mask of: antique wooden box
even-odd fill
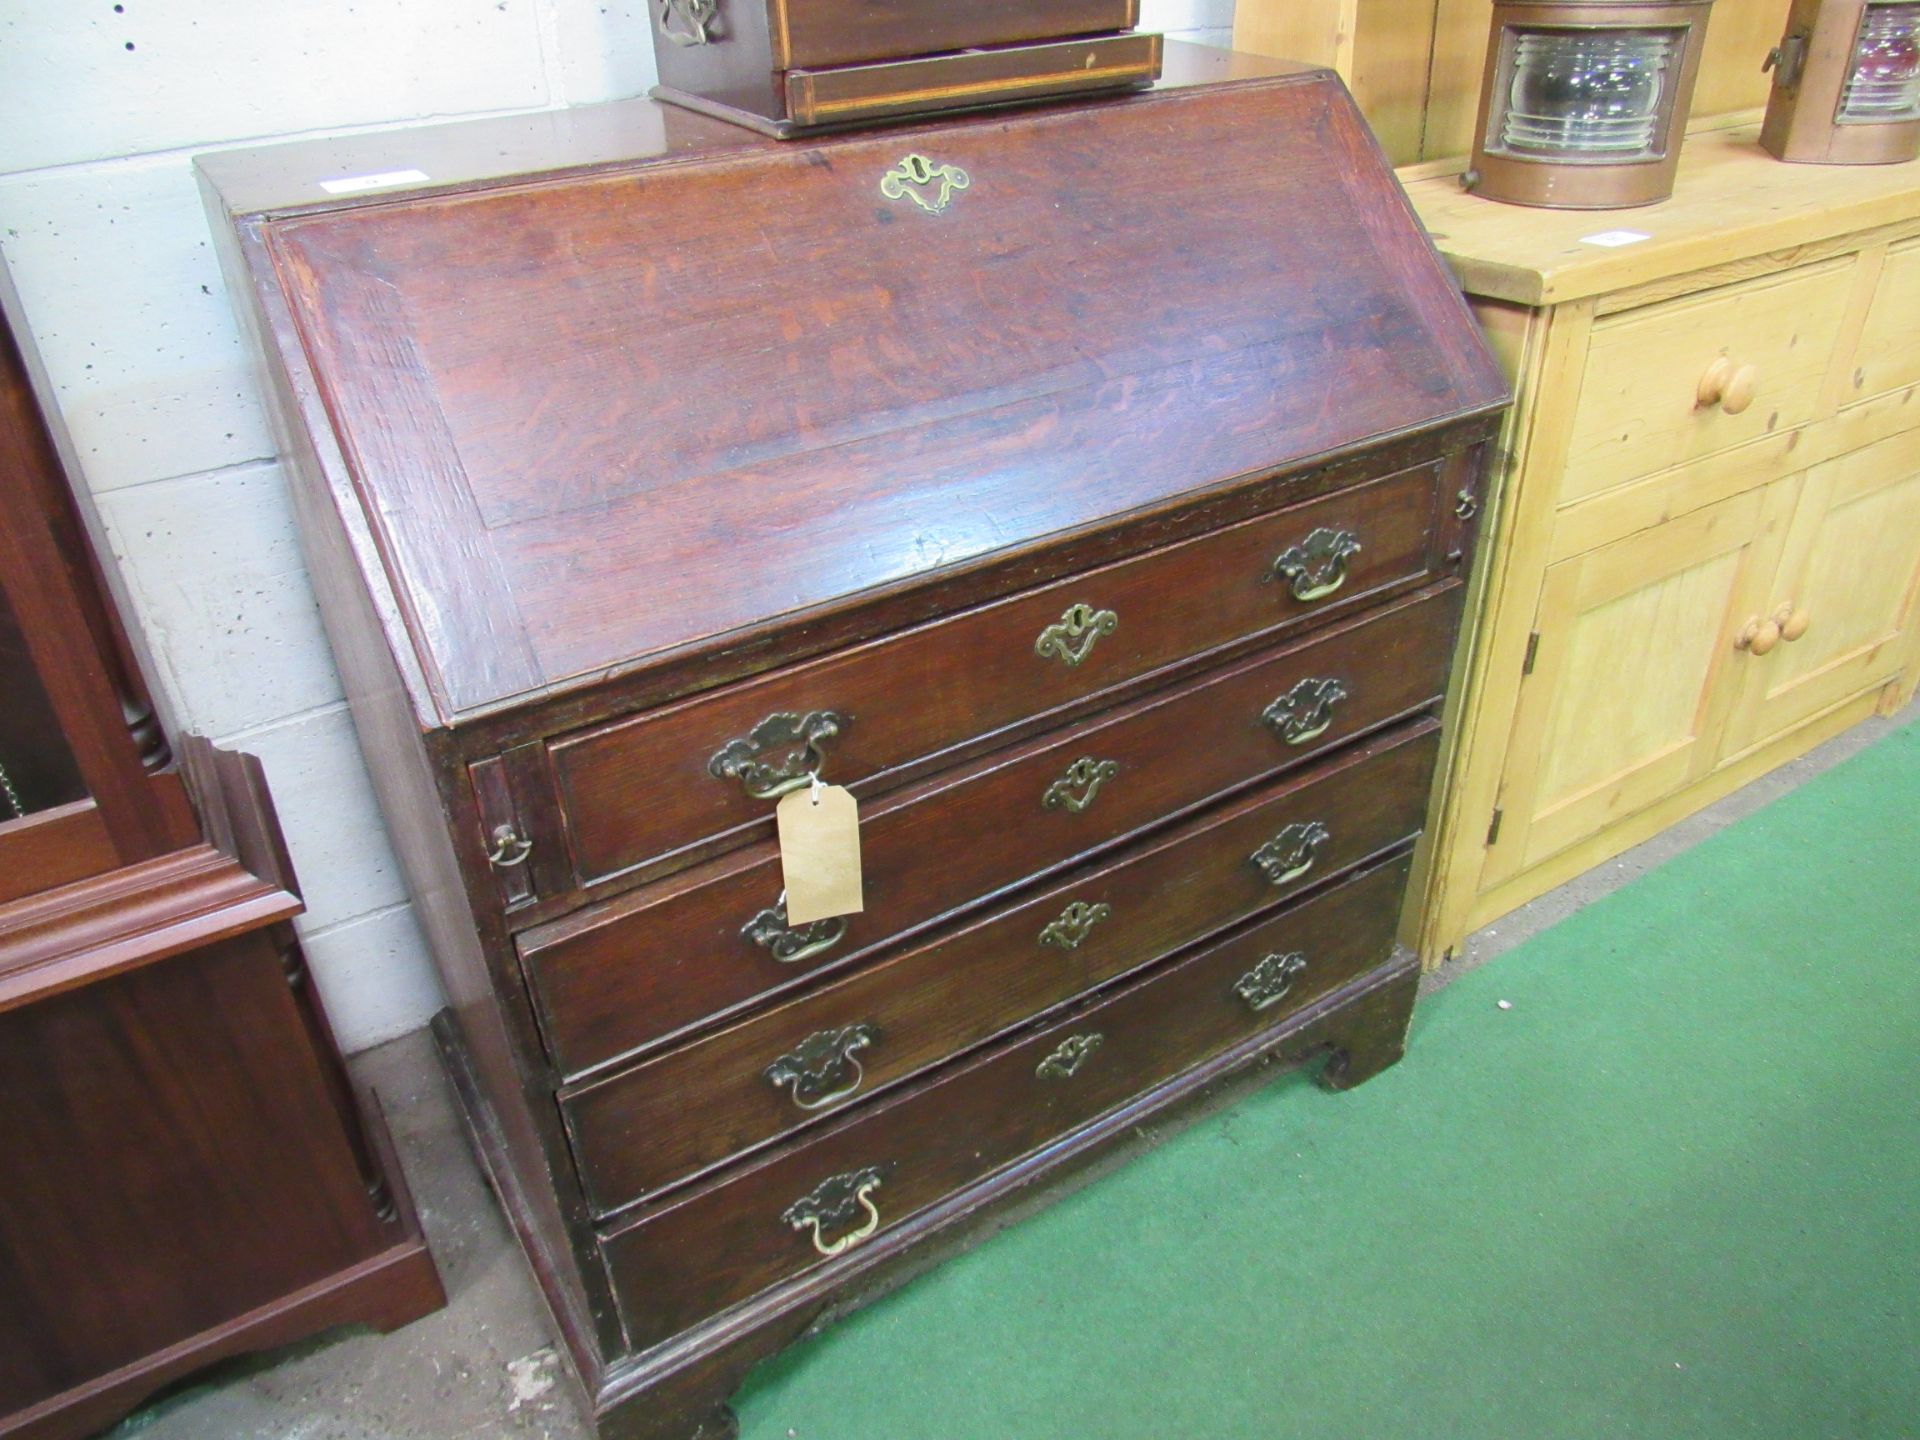
[[[1346,93],[1329,73],[1189,49],[1168,59],[1181,80],[1135,96],[785,144],[654,103],[203,161],[275,383],[327,620],[454,1007],[444,1037],[487,1159],[607,1434],[724,1434],[724,1397],[750,1364],[1007,1203],[1133,1134],[1140,1122],[1266,1061],[1331,1052],[1329,1078],[1351,1084],[1400,1054],[1417,973],[1391,937],[1426,801],[1485,448],[1506,397],[1498,372]],[[867,908],[855,916],[790,925],[772,835],[773,797],[816,772],[859,796]],[[329,201],[318,179],[410,165],[441,187],[375,201]]]
[[[1138,0],[884,0],[658,0],[649,6],[661,81],[654,95],[780,137],[911,114],[987,107],[1150,84],[1162,71],[1160,35],[1133,32],[1139,16]]]

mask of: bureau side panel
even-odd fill
[[[435,752],[414,711],[403,670],[412,657],[391,650],[381,615],[395,611],[393,597],[374,594],[380,572],[369,537],[352,529],[358,515],[337,454],[326,455],[327,417],[313,394],[255,222],[244,221],[235,235],[215,194],[209,199],[230,287],[265,366],[263,385],[281,451],[288,465],[303,544],[330,643],[346,687],[361,748],[384,796],[383,813],[457,1020],[464,1059],[480,1092],[477,1098],[503,1153],[495,1174],[560,1328],[589,1382],[622,1339],[597,1265],[580,1266],[574,1251],[584,1232],[569,1225],[563,1208],[575,1192],[556,1115],[538,1100],[546,1093],[536,1038],[510,959],[503,932],[474,901],[450,836],[456,823],[477,835],[470,816],[460,815],[465,766]],[[483,858],[475,857],[477,886],[492,886]],[[454,769],[444,784],[437,770]]]

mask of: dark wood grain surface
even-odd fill
[[[465,710],[513,695],[525,646],[541,678],[553,684],[984,557],[1270,469],[1276,456],[1310,456],[1493,406],[1504,390],[1483,352],[1454,335],[1465,318],[1449,281],[1378,165],[1323,165],[1323,149],[1372,159],[1372,140],[1328,80],[1155,92],[1126,103],[783,148],[461,197],[375,206],[284,222],[270,242],[383,552],[450,705]],[[916,147],[973,177],[942,215],[883,198],[879,178]],[[1210,138],[1224,131],[1317,137],[1315,145],[1272,143],[1253,167]],[[420,367],[401,406],[379,379],[404,355]],[[489,558],[449,573],[448,553]]]
[[[1325,876],[1412,840],[1420,825],[1437,742],[1434,724],[1424,721],[1345,750],[1322,766],[1057,884],[957,930],[945,931],[900,954],[666,1055],[561,1093],[590,1192],[603,1210],[636,1199],[816,1121],[1059,1003],[1283,901],[1294,887],[1276,888],[1249,858],[1289,824],[1327,823],[1334,835],[1316,857],[1314,876]],[[858,1050],[862,1079],[841,1101],[806,1111],[765,1076],[767,1066],[814,1034],[867,1026],[873,1036]],[[617,985],[596,989],[605,1023],[624,1019]],[[1100,917],[1082,928],[1059,923],[1075,905]]]
[[[873,1195],[884,1224],[897,1222],[1196,1062],[1283,1020],[1318,994],[1388,959],[1408,862],[1403,857],[1235,934],[1032,1035],[941,1073],[928,1084],[865,1108],[792,1148],[651,1210],[609,1234],[604,1248],[622,1294],[630,1297],[627,1321],[638,1346],[665,1337],[745,1295],[823,1262],[806,1235],[782,1220],[782,1211],[832,1175],[883,1166],[886,1178]],[[1256,1011],[1234,991],[1234,984],[1267,955],[1296,952],[1309,957],[1296,991],[1271,1011]],[[1040,1077],[1035,1070],[1071,1035],[1102,1037],[1079,1071],[1067,1078]],[[829,1244],[866,1219],[858,1212],[854,1221],[824,1235]]]
[[[766,0],[772,19],[772,68],[841,65],[885,58],[936,53],[1040,39],[1129,30],[1139,21],[1138,0],[991,0],[965,5],[935,4],[925,0]]]

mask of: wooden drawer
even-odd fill
[[[1431,576],[1438,565],[1435,517],[1440,465],[1403,472],[692,700],[555,741],[550,752],[577,880],[584,885],[719,836],[729,846],[772,838],[772,801],[748,795],[745,779],[715,775],[717,757],[732,750],[783,774],[798,775],[812,760],[801,743],[753,745],[754,732],[777,716],[836,715],[840,722],[815,751],[824,776],[866,798],[885,790],[899,771],[953,747],[1089,700],[1104,691],[1208,651],[1363,606],[1385,590]],[[1329,574],[1346,576],[1340,589],[1315,600],[1296,599],[1289,581],[1267,579],[1276,561],[1321,531],[1352,536],[1360,548]]]
[[[1320,825],[1330,833],[1309,859],[1316,881],[1412,839],[1420,826],[1437,746],[1438,725],[1427,718],[1349,749],[1306,772],[999,912],[692,1044],[562,1096],[562,1106],[591,1203],[602,1214],[810,1124],[858,1096],[862,1099],[1100,984],[1268,909],[1284,894],[1251,858],[1273,839]],[[768,1067],[785,1065],[777,1082]]]
[[[1832,358],[1856,261],[1848,257],[1611,316],[1594,324],[1560,494],[1562,504],[1802,423],[1814,417]],[[1725,396],[1717,401],[1702,382],[1714,366],[1723,365]]]
[[[793,69],[784,77],[787,118],[798,126],[822,126],[887,116],[905,116],[1152,83],[1162,72],[1162,36],[1135,33],[1039,43],[825,69]]]
[[[1878,278],[1845,393],[1853,400],[1866,399],[1903,386],[1920,383],[1920,238],[1890,248]]]
[[[548,1043],[568,1070],[662,1039],[792,985],[828,964],[844,963],[943,916],[1292,765],[1314,751],[1430,704],[1444,682],[1460,588],[1450,582],[1274,653],[1266,654],[888,797],[864,811],[861,825],[867,908],[862,914],[791,931],[779,920],[780,864],[775,846],[762,845],[525,933],[519,944]],[[1262,714],[1328,681],[1345,688],[1322,728],[1305,705],[1280,730],[1309,722],[1293,745]]]
[[[957,5],[944,0],[769,0],[774,68],[829,66],[1132,29],[1139,22],[1138,0],[1043,0]]]
[[[603,1248],[634,1346],[641,1349],[755,1292],[824,1262],[803,1214],[809,1195],[823,1203],[852,1176],[878,1177],[869,1197],[880,1225],[894,1225],[1193,1064],[1257,1034],[1311,1000],[1389,958],[1409,861],[1404,857],[1383,864],[1099,1000],[1026,1039],[949,1070],[923,1087],[878,1101],[797,1145],[646,1213],[604,1237]],[[827,1246],[846,1241],[869,1217],[858,1205],[847,1204],[845,1217],[819,1227]]]

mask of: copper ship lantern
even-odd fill
[[[1496,0],[1472,162],[1461,183],[1474,194],[1514,204],[1571,209],[1604,209],[1652,204],[1670,196],[1712,0],[1586,0],[1582,3],[1522,3],[1518,0]]]
[[[1920,4],[1913,0],[1794,0],[1784,38],[1766,61],[1774,82],[1760,138],[1763,147],[1778,158],[1793,162],[1845,164],[1892,163],[1914,159],[1920,152]]]

